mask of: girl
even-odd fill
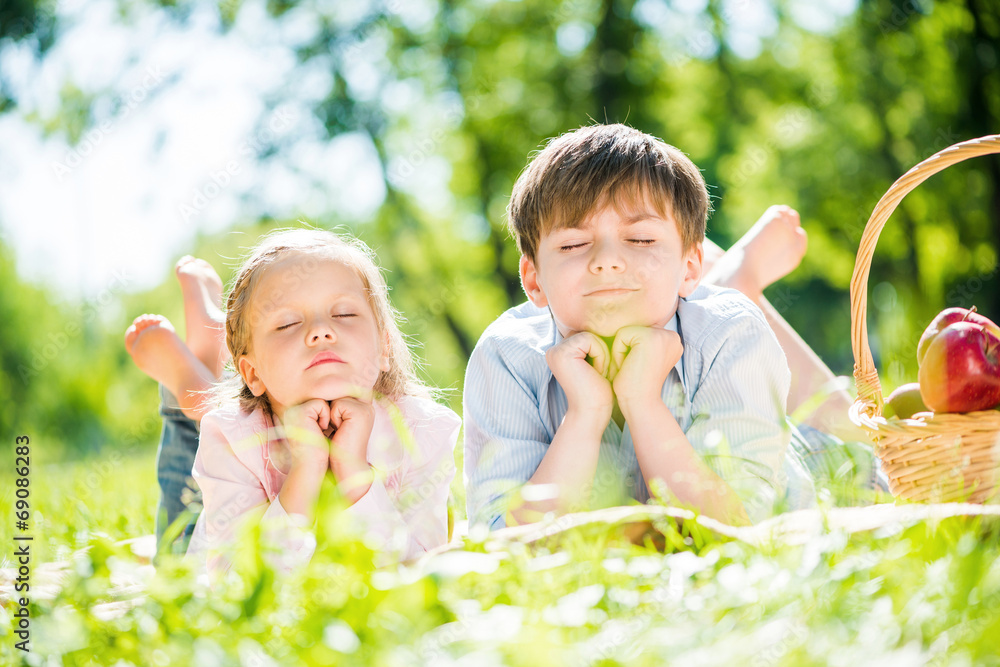
[[[259,521],[265,540],[282,546],[277,566],[287,570],[309,561],[316,543],[308,530],[324,476],[332,475],[358,524],[380,547],[407,560],[447,541],[447,497],[454,472],[453,453],[461,421],[452,411],[435,403],[415,376],[411,354],[398,327],[383,278],[368,247],[321,230],[293,230],[265,237],[238,272],[227,302],[225,322],[226,343],[237,373],[219,387],[228,404],[203,416],[193,475],[203,494],[203,509],[187,552],[205,558],[212,577],[227,571],[241,524]],[[400,416],[415,446],[407,448],[394,426],[394,416]]]

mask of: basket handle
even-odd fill
[[[882,416],[883,398],[879,380],[869,345],[867,329],[867,286],[871,263],[877,241],[885,223],[905,196],[932,175],[952,165],[970,158],[1000,152],[1000,135],[989,135],[953,145],[938,152],[913,167],[896,181],[879,201],[867,223],[861,239],[851,283],[851,340],[855,366],[854,371],[860,411],[870,416]]]

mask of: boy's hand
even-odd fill
[[[305,465],[311,467],[318,467],[322,470],[328,467],[326,463],[330,455],[330,445],[329,436],[332,432],[330,405],[325,400],[313,399],[288,408],[283,415],[282,422],[292,466]]]
[[[670,371],[681,357],[683,347],[678,333],[657,327],[629,326],[618,331],[612,345],[610,377],[620,407],[627,420],[629,410],[645,401],[661,401],[662,387]]]
[[[610,420],[613,403],[612,389],[607,377],[610,364],[610,356],[606,344],[595,334],[588,332],[579,332],[566,338],[546,352],[546,361],[554,376],[566,393],[570,410],[606,423]]]

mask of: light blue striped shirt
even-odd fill
[[[810,476],[795,457],[786,457],[792,430],[784,412],[791,377],[782,349],[760,310],[741,293],[704,284],[686,299],[681,299],[674,320],[666,327],[679,332],[685,348],[682,357],[665,382],[661,396],[695,450],[739,494],[752,521],[770,517],[778,500],[796,508],[816,503]],[[546,364],[545,351],[562,340],[550,312],[528,302],[507,311],[486,329],[472,354],[466,372],[464,396],[465,478],[469,523],[486,523],[493,529],[504,527],[508,507],[537,469],[568,409],[567,397]],[[648,501],[649,492],[638,464],[628,424],[622,429],[611,419],[603,434],[591,498],[593,508]]]

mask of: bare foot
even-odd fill
[[[136,318],[125,333],[125,346],[136,365],[146,374],[163,385],[177,397],[184,414],[197,421],[210,407],[204,399],[204,391],[210,388],[215,379],[209,369],[194,355],[177,335],[173,326],[166,318],[159,315],[145,314]]]
[[[144,314],[137,317],[125,333],[125,346],[136,365],[145,373],[169,389],[173,389],[173,371],[167,355],[161,354],[162,349],[171,347],[173,338],[180,342],[172,324],[163,316],[151,314]]]
[[[188,255],[181,258],[175,266],[175,271],[182,290],[185,314],[185,340],[192,353],[217,377],[221,372],[226,359],[224,339],[224,327],[225,317],[221,309],[222,301],[222,280],[209,262]]]
[[[805,254],[807,245],[807,234],[801,225],[799,214],[788,206],[770,206],[761,217],[725,255],[716,262],[705,278],[705,282],[738,289],[759,304],[764,288],[788,274],[798,266]]]

